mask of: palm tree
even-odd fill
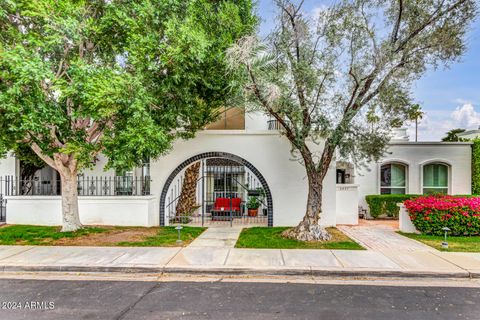
[[[458,128],[457,129],[453,129],[447,132],[445,137],[442,138],[442,141],[447,142],[458,142],[467,141],[467,139],[462,138],[458,137],[458,134],[465,132],[467,130]]]
[[[414,104],[410,110],[408,114],[408,119],[411,121],[415,121],[415,142],[419,141],[418,140],[418,121],[422,119],[425,112],[421,111],[421,108],[419,104]]]

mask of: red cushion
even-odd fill
[[[223,206],[224,209],[228,207],[229,207],[229,202],[227,198],[216,198],[215,200],[215,204],[214,206],[216,210],[220,210]]]
[[[230,210],[230,199],[228,198],[215,198],[214,210],[221,210],[222,206],[225,210]],[[239,198],[232,198],[231,201],[231,206],[233,211],[240,211],[240,205],[243,199]]]
[[[242,201],[242,199],[240,198],[232,198],[232,210],[239,211],[240,211],[240,205]]]

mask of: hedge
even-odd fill
[[[480,197],[458,197],[445,195],[441,196],[432,196],[424,196],[405,201],[404,204],[415,227],[424,234],[440,235],[444,234],[443,228],[448,227],[450,230],[449,234],[456,236],[475,236],[480,234]]]
[[[472,186],[472,194],[480,194],[480,139],[478,138],[474,140],[473,139],[472,152],[472,182],[471,180]]]
[[[384,195],[367,195],[365,198],[368,205],[371,217],[376,218],[383,216],[395,218],[399,217],[399,208],[397,205],[398,203],[402,203],[407,200],[418,197],[420,195],[404,194],[386,194]]]

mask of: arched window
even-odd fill
[[[423,194],[441,193],[448,194],[449,176],[449,169],[448,165],[441,163],[431,163],[423,166]]]
[[[406,194],[407,167],[403,164],[399,163],[389,163],[381,166],[380,175],[380,194]]]

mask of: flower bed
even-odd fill
[[[404,204],[409,213],[410,218],[412,222],[419,231],[425,234],[440,235],[444,234],[442,228],[447,227],[451,230],[449,234],[454,235],[463,235],[468,236],[480,234],[480,197],[458,197],[443,195],[432,195],[430,196],[422,196],[415,199],[405,200]]]

